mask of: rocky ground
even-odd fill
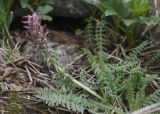
[[[17,47],[15,47],[14,53],[4,48],[0,48],[0,113],[5,114],[66,114],[71,112],[65,109],[58,107],[52,108],[47,106],[37,99],[36,99],[34,94],[32,90],[38,87],[44,87],[53,88],[54,85],[50,82],[54,77],[54,73],[49,71],[43,61],[41,54],[38,50],[32,43],[32,42],[25,38],[25,33],[21,26],[15,22],[13,27],[12,34],[16,43],[17,43]],[[55,10],[50,14],[58,17],[54,20],[61,18],[61,21],[57,20],[58,24],[53,22],[53,25],[49,24],[48,28],[50,33],[48,37],[49,41],[47,45],[50,50],[59,58],[59,62],[61,67],[65,68],[69,65],[81,60],[83,55],[79,49],[86,46],[84,43],[84,31],[82,30],[84,26],[79,22],[82,18],[86,17],[92,14],[91,7],[79,0],[65,0],[65,2],[61,2],[64,0],[59,0],[55,2]],[[150,56],[156,53],[159,47],[154,45],[139,56],[145,61]],[[19,10],[20,7],[15,2],[14,11],[17,16],[22,16],[23,13]],[[155,26],[157,27],[153,32],[153,34],[159,42],[160,26]],[[70,18],[80,18],[76,21],[71,19],[72,20],[71,24],[69,21],[65,22],[66,17],[70,19]],[[153,72],[159,69],[159,65],[155,65],[151,68]],[[62,27],[62,22],[65,24]],[[158,5],[160,4],[158,0]],[[75,24],[78,23],[78,25]]]

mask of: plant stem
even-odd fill
[[[103,83],[101,81],[100,86],[100,91],[102,95],[103,99],[103,102],[106,102],[104,103],[108,102],[108,101],[105,94],[103,93],[105,93],[103,89]]]
[[[54,56],[51,55],[53,55],[50,51],[49,52],[45,46],[44,52],[46,56],[45,58],[49,59],[47,58],[49,58],[53,59],[51,61],[51,63],[55,69],[58,74],[60,74],[60,76],[67,77],[74,83],[82,88],[94,96],[102,101],[105,100],[103,98],[94,91],[92,90],[88,87],[80,82],[74,78],[69,74],[64,71],[59,65],[56,60]]]
[[[129,47],[132,47],[135,42],[134,33],[134,28],[135,27],[131,26],[126,28],[127,32],[126,36],[127,36]]]
[[[58,71],[56,72],[59,72],[63,75],[70,78],[72,82],[79,86],[91,94],[97,98],[101,100],[103,100],[103,98],[94,91],[92,90],[91,89],[80,82],[72,77],[72,76],[65,72],[64,71],[60,66],[58,66],[56,67]]]

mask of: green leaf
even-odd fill
[[[127,27],[138,22],[138,20],[136,19],[123,19],[123,22]]]
[[[39,6],[38,8],[38,12],[41,14],[46,14],[53,10],[53,7],[49,5],[44,5],[46,6]]]
[[[124,3],[128,3],[132,1],[133,0],[123,0]]]
[[[105,10],[104,14],[106,15],[104,16],[109,16],[118,15],[116,11],[112,9],[107,9],[108,10]]]
[[[99,8],[103,13],[106,9],[106,6],[104,4],[100,3],[96,3],[97,8]]]
[[[149,26],[150,25],[154,25],[159,23],[160,21],[160,17],[154,17],[156,16],[148,17],[141,17],[143,16],[139,17],[140,22]]]
[[[45,4],[52,5],[54,4],[54,0],[46,0],[45,2],[47,3]]]
[[[150,4],[149,0],[131,0],[129,9],[131,13],[134,17],[142,16],[144,14],[149,11],[150,7],[151,4]]]
[[[123,19],[123,23],[127,26],[129,26],[137,23],[142,24],[144,24],[148,26],[158,24],[160,22],[160,18],[158,17],[153,17],[155,16],[151,17],[146,17],[140,16],[139,18],[129,19]]]
[[[29,1],[27,0],[20,0],[21,7],[23,8],[27,8],[32,12],[34,12],[34,10],[29,3]]]
[[[39,14],[40,18],[43,20],[52,21],[52,17],[44,14]]]

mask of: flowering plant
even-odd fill
[[[31,40],[37,44],[38,45],[42,47],[45,47],[47,42],[47,37],[48,33],[45,28],[46,27],[41,25],[41,21],[37,14],[38,13],[34,13],[31,15],[26,16],[22,17],[25,19],[21,22],[24,24],[24,28],[28,29],[27,30],[27,35],[29,38]]]

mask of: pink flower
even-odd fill
[[[47,37],[48,33],[45,29],[45,28],[46,27],[41,25],[41,21],[37,14],[38,13],[33,13],[32,15],[24,16],[23,19],[25,19],[21,22],[24,24],[24,27],[27,31],[27,35],[29,38],[31,40],[40,46],[43,47],[46,45],[47,41]]]

